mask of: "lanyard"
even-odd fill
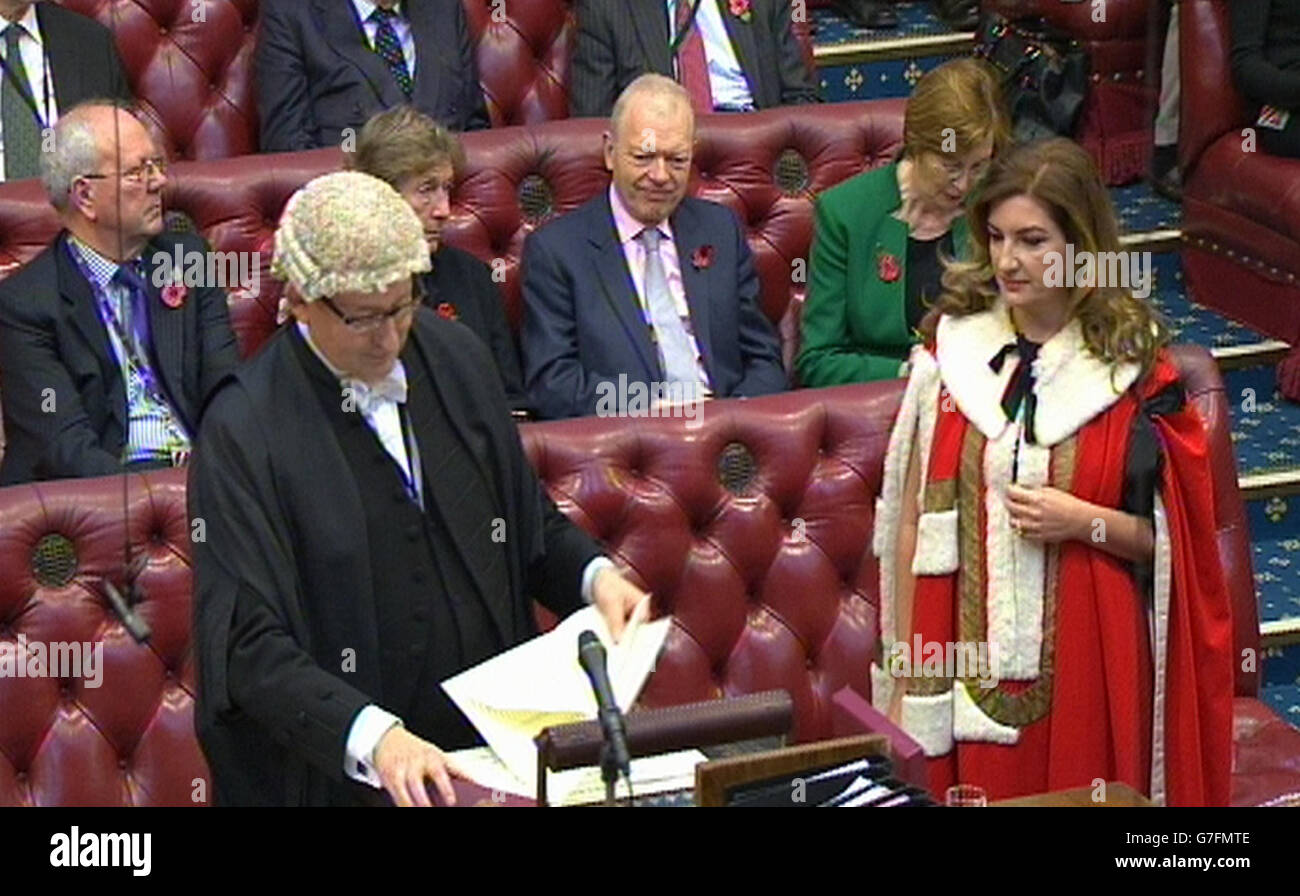
[[[135,340],[128,335],[106,294],[108,287],[107,285],[99,297],[101,311],[116,335],[124,354],[124,358],[129,372],[135,372],[144,383],[147,390],[157,399],[162,400],[163,396],[151,367],[146,359],[141,358],[139,353],[142,347],[137,346]],[[132,298],[128,295],[125,300],[129,302]]]

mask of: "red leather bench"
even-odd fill
[[[1184,183],[1182,260],[1189,297],[1235,318],[1275,338],[1294,343],[1300,342],[1300,161],[1245,150],[1245,128],[1252,126],[1251,112],[1234,85],[1230,61],[1231,37],[1225,0],[1182,0],[1180,17],[1182,68],[1182,87],[1179,154]]]
[[[878,569],[870,550],[874,503],[901,382],[894,381],[711,403],[686,439],[687,420],[593,418],[528,425],[521,432],[531,463],[564,512],[599,538],[654,592],[656,612],[676,619],[640,704],[650,707],[783,687],[795,700],[795,737],[806,742],[832,735],[830,696],[846,685],[866,695],[868,665],[876,648]],[[0,639],[10,650],[20,635],[33,642],[86,641],[103,643],[105,666],[101,688],[88,688],[80,679],[0,678],[0,804],[193,804],[207,773],[192,730],[195,668],[190,638],[192,526],[186,516],[184,473],[167,471],[129,477],[129,527],[124,523],[122,477],[15,486],[0,492]],[[1232,593],[1238,650],[1259,650],[1249,545],[1228,432],[1227,405],[1215,365],[1203,348],[1182,348],[1179,355],[1189,394],[1201,407],[1211,429],[1217,496],[1215,526]],[[1258,665],[1237,673],[1237,732],[1234,750],[1234,804],[1300,801],[1300,735],[1257,701]],[[151,643],[137,647],[98,593],[99,578],[122,579],[124,536],[128,531],[133,551],[148,557],[139,578],[139,613],[154,629]]]
[[[739,115],[707,115],[700,121],[691,194],[726,204],[738,213],[756,256],[764,310],[782,334],[787,370],[797,350],[798,318],[806,282],[806,261],[812,234],[812,196],[854,174],[887,161],[900,147],[903,101],[883,100],[783,108]],[[602,119],[574,119],[470,133],[463,136],[469,163],[454,192],[447,240],[487,261],[503,260],[506,313],[517,329],[520,315],[518,264],[525,236],[552,215],[577,207],[609,184],[601,153]],[[341,164],[337,149],[180,163],[172,166],[164,200],[169,211],[185,213],[216,251],[261,252],[260,292],[256,295],[231,297],[232,317],[245,355],[255,350],[272,330],[279,292],[269,275],[272,238],[283,204],[302,183]],[[0,184],[0,277],[35,256],[57,233],[58,221],[38,181]]]
[[[259,0],[56,0],[63,5],[93,17],[116,30],[118,47],[131,85],[172,159],[215,159],[257,152],[258,130],[253,64],[257,33]],[[481,83],[493,127],[529,124],[568,117],[568,65],[577,34],[571,0],[529,0],[502,4],[496,0],[463,0]],[[812,44],[807,22],[794,23],[808,66],[813,67]]]

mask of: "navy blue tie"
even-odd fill
[[[387,64],[404,95],[409,101],[413,92],[413,83],[398,36],[391,22],[399,16],[392,10],[377,7],[369,18],[376,23],[375,51]]]
[[[149,334],[148,309],[148,289],[143,277],[130,261],[121,265],[112,280],[125,288],[128,294],[129,308],[129,320],[127,324],[135,344],[135,353],[142,362],[148,358]]]

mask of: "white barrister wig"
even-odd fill
[[[400,278],[430,270],[430,253],[421,224],[406,200],[386,182],[362,172],[344,171],[325,175],[309,181],[290,198],[279,221],[271,270],[273,276],[293,284],[306,302],[346,292],[377,292]]]

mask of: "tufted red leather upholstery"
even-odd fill
[[[763,309],[781,332],[788,370],[797,350],[798,314],[803,298],[812,225],[812,195],[860,171],[887,162],[899,149],[903,106],[901,99],[800,106],[739,115],[710,115],[700,120],[691,194],[726,203],[747,226],[762,285]],[[525,236],[552,214],[569,211],[608,185],[601,155],[602,120],[577,119],[470,133],[463,138],[470,163],[455,189],[446,239],[488,262],[501,259],[508,317],[517,328],[520,314],[518,263]],[[274,229],[283,205],[298,185],[339,165],[337,150],[325,150],[176,164],[169,174],[166,207],[187,214],[217,251],[262,251],[261,294],[232,299],[232,314],[245,355],[254,351],[273,328],[278,289],[266,274]],[[0,184],[0,277],[36,254],[56,233],[58,222],[35,181]],[[537,199],[524,207],[521,196]]]
[[[1123,184],[1141,177],[1149,165],[1153,136],[1153,124],[1159,78],[1158,61],[1163,47],[1165,18],[1150,0],[1109,0],[1104,4],[1105,22],[1094,21],[1095,3],[1067,3],[1056,0],[982,0],[983,9],[993,9],[1010,18],[1041,17],[1077,40],[1088,55],[1092,81],[1075,137],[1093,155],[1107,184]]]
[[[601,539],[655,597],[655,614],[672,613],[676,619],[641,703],[658,706],[777,688],[788,689],[795,701],[795,737],[804,741],[830,736],[830,699],[845,684],[868,694],[868,670],[877,637],[877,565],[869,549],[875,496],[879,491],[883,455],[901,393],[898,382],[797,392],[746,401],[726,401],[706,406],[701,420],[628,421],[592,418],[525,426],[524,445],[540,477],[564,512]],[[742,450],[752,456],[753,482],[736,495],[720,485],[717,471],[725,450]]]
[[[171,158],[210,159],[257,152],[257,126],[252,71],[258,4],[255,0],[58,0],[62,5],[92,17],[113,30],[131,87]]]
[[[626,420],[591,418],[527,425],[521,429],[525,448],[540,478],[567,516],[600,538],[655,596],[655,613],[672,613],[676,620],[640,703],[650,707],[778,687],[790,691],[796,706],[795,736],[804,741],[831,735],[831,695],[846,685],[865,693],[877,622],[877,566],[869,547],[887,437],[901,393],[901,380],[710,403],[697,424],[679,419]],[[149,646],[135,646],[93,588],[98,576],[122,576],[121,477],[8,487],[0,493],[0,644],[10,650],[17,640],[103,642],[106,662],[102,688],[92,689],[77,681],[0,678],[0,804],[193,804],[194,780],[207,774],[192,731],[193,666],[189,624],[191,585],[183,473],[169,471],[130,477],[130,543],[149,558],[140,580],[140,612],[154,628]],[[1177,352],[1189,392],[1210,426],[1220,549],[1231,584],[1239,650],[1258,646],[1250,557],[1232,457],[1222,385],[1207,351],[1188,347]],[[1234,803],[1257,804],[1300,792],[1300,735],[1255,699],[1256,675],[1238,675]],[[52,533],[68,538],[76,556],[66,585],[35,578],[34,548]],[[719,467],[730,470],[733,491],[719,484]]]
[[[568,117],[567,85],[569,60],[576,37],[576,21],[570,0],[532,0],[507,4],[496,0],[463,0],[480,79],[493,127],[532,123]]]
[[[138,586],[143,596],[137,611],[152,627],[152,639],[146,647],[136,645],[101,595],[96,581],[106,575],[120,584],[123,566],[122,479],[116,478],[5,488],[0,494],[0,649],[14,651],[22,634],[31,642],[96,642],[103,645],[101,686],[93,688],[80,678],[0,678],[0,805],[190,805],[210,798],[211,787],[194,783],[208,774],[193,728],[194,665],[190,641],[190,529],[186,516],[184,471],[129,477],[130,538],[135,550],[148,556]],[[39,578],[33,560],[36,547],[53,534],[68,540],[76,557],[66,582],[49,570]]]
[[[256,152],[258,143],[253,57],[256,42],[258,0],[53,0],[98,20],[114,31],[130,84],[170,157],[184,159],[216,159]],[[481,83],[493,127],[529,124],[568,117],[568,66],[576,34],[571,0],[463,0]],[[815,68],[808,21],[794,24],[808,67]]]
[[[1182,71],[1179,161],[1184,174],[1183,247],[1181,252],[1188,291],[1195,300],[1229,314],[1274,337],[1293,343],[1300,341],[1300,161],[1245,150],[1243,130],[1252,124],[1245,101],[1235,89],[1230,64],[1231,40],[1226,3],[1221,0],[1182,0],[1180,12]]]

